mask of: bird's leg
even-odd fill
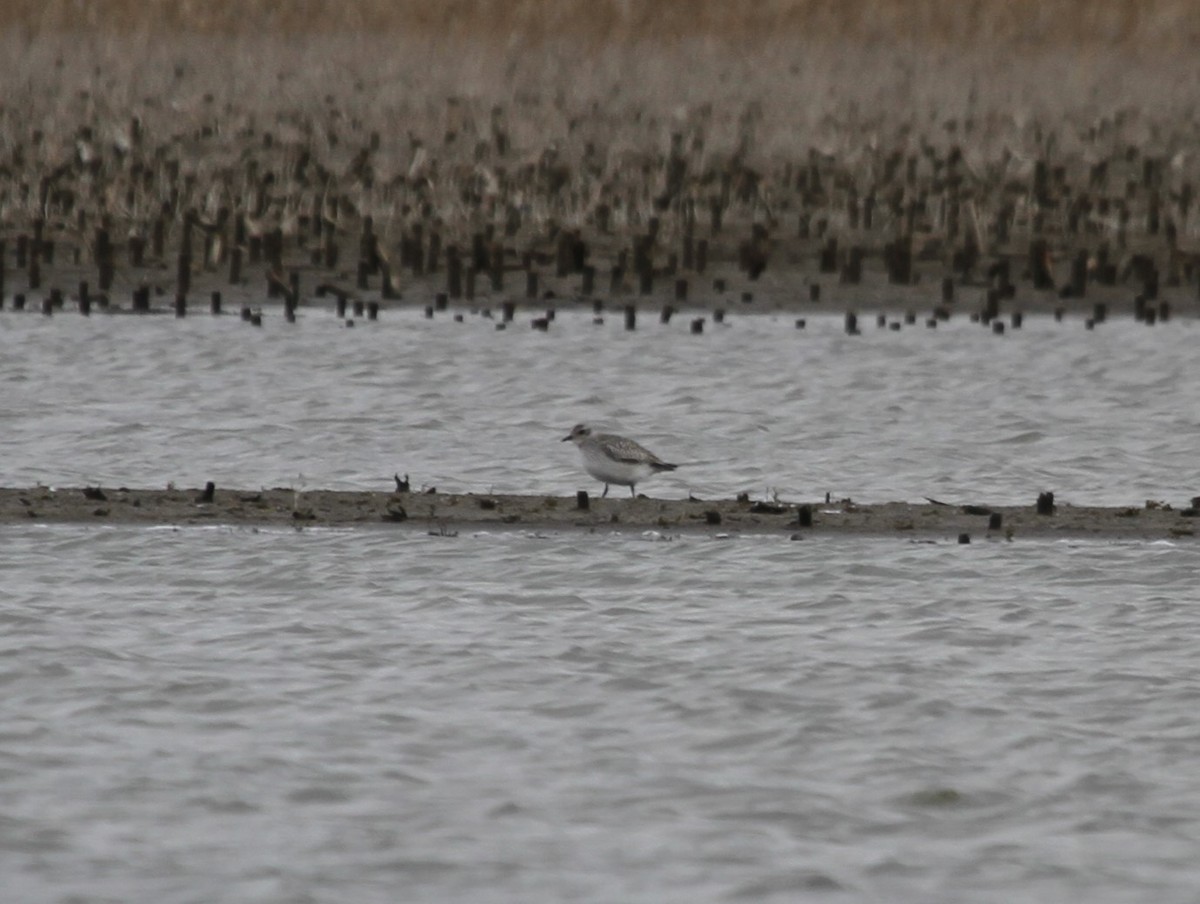
[[[631,494],[631,498],[637,499],[636,498],[636,496],[635,485],[631,484],[630,486]]]
[[[601,498],[605,498],[607,495],[609,490],[609,486],[608,483],[605,483],[604,488],[604,490]]]

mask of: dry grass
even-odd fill
[[[1010,199],[1031,184],[1039,161],[1069,174],[1069,189],[1048,216],[1063,214],[1069,199],[1100,190],[1131,206],[1132,230],[1169,199],[1190,198],[1200,179],[1200,66],[1165,37],[1172,10],[1180,15],[1176,35],[1188,35],[1190,9],[1156,0],[1140,5],[1059,0],[857,3],[834,0],[768,0],[731,7],[706,0],[617,4],[616,0],[503,0],[442,4],[361,0],[334,17],[332,0],[223,2],[77,3],[49,0],[37,8],[19,0],[0,7],[10,26],[0,30],[0,170],[0,234],[21,235],[38,221],[83,253],[91,227],[109,217],[116,234],[145,238],[159,222],[179,232],[189,209],[211,227],[226,209],[246,213],[248,235],[279,230],[298,243],[301,218],[334,224],[342,238],[356,235],[365,216],[392,251],[416,222],[463,246],[486,227],[505,235],[511,253],[526,248],[545,253],[557,228],[582,229],[604,263],[659,213],[663,247],[677,247],[692,211],[728,210],[712,260],[733,260],[751,226],[767,222],[797,248],[799,222],[822,222],[868,248],[882,246],[900,228],[936,236],[942,211],[968,204],[977,241],[1035,227]],[[850,215],[869,194],[892,212],[860,227]],[[902,201],[930,197],[928,223],[902,225]],[[947,197],[950,153],[961,162],[969,198]],[[1180,239],[1200,237],[1200,214],[1179,200]],[[675,166],[677,147],[686,160],[687,181],[667,190]],[[1094,187],[1091,173],[1101,161],[1112,168]],[[1110,234],[1114,213],[1086,235]]]
[[[30,34],[66,29],[105,29],[117,32],[252,34],[264,32],[326,33],[330,30],[432,36],[445,39],[480,39],[528,45],[547,39],[569,39],[595,45],[642,40],[657,42],[698,38],[732,47],[758,46],[770,38],[843,41],[1050,48],[1114,48],[1141,53],[1184,49],[1200,37],[1200,5],[1188,0],[838,0],[664,0],[634,4],[619,0],[443,0],[190,0],[8,0],[0,5],[0,30],[19,28]]]
[[[185,107],[207,91],[240,106],[268,110],[312,104],[329,95],[378,129],[419,108],[438,119],[447,97],[504,105],[535,94],[536,118],[514,109],[514,129],[535,129],[530,145],[557,129],[554,111],[635,110],[670,118],[680,107],[713,104],[721,115],[737,117],[752,104],[772,128],[758,138],[787,145],[832,111],[841,120],[878,116],[914,123],[989,111],[1046,117],[1133,108],[1164,120],[1191,115],[1200,104],[1200,69],[1190,48],[1200,34],[1200,3],[1187,0],[661,0],[166,0],[0,0],[0,75],[26,104],[62,103],[60,89],[86,89],[117,110],[159,91]],[[182,82],[169,74],[182,65],[189,75]]]

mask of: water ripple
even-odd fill
[[[562,310],[549,334],[516,329],[497,333],[489,322],[426,321],[417,311],[393,311],[366,330],[345,331],[315,310],[293,327],[251,332],[225,320],[145,318],[59,320],[30,339],[35,318],[0,312],[0,380],[11,389],[4,414],[9,483],[98,483],[158,486],[215,479],[219,485],[289,485],[302,473],[309,484],[335,488],[385,488],[393,472],[409,473],[421,484],[455,491],[569,493],[586,484],[571,449],[557,442],[570,425],[584,419],[618,428],[686,467],[658,478],[653,491],[667,495],[725,495],[770,489],[794,498],[849,495],[862,500],[918,500],[927,495],[982,496],[996,504],[1025,502],[1048,487],[1065,499],[1104,505],[1140,504],[1145,498],[1183,502],[1191,494],[1193,411],[1200,375],[1183,365],[1193,344],[1194,323],[1182,318],[1159,330],[1117,321],[1091,332],[1037,317],[1002,341],[959,318],[937,331],[868,332],[852,340],[834,317],[814,317],[805,332],[783,329],[773,317],[734,318],[732,327],[692,341],[684,325],[653,326],[628,335],[616,324],[594,327],[588,315]]]

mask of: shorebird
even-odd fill
[[[573,442],[579,447],[587,473],[605,484],[602,498],[608,495],[609,484],[625,485],[630,487],[632,497],[636,498],[636,483],[659,472],[675,470],[677,465],[665,462],[633,440],[618,435],[597,433],[585,424],[577,424],[563,440]]]

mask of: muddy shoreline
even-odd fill
[[[1195,537],[1197,511],[1194,500],[1177,504],[1152,502],[1126,507],[1099,507],[1058,504],[1050,514],[1038,514],[1036,506],[992,506],[982,502],[967,504],[926,503],[782,502],[744,499],[588,499],[584,509],[577,498],[492,494],[462,494],[272,489],[215,489],[209,502],[203,489],[40,487],[0,488],[0,525],[73,523],[95,525],[293,527],[351,528],[392,525],[449,534],[461,530],[545,530],[698,532],[711,534],[772,533],[801,538],[830,534],[838,535],[996,539],[1084,537],[1133,540],[1188,539]]]
[[[422,311],[430,319],[469,320],[478,317],[525,328],[546,328],[543,318],[553,319],[555,313],[576,311],[618,323],[632,310],[643,324],[676,315],[720,322],[748,315],[807,317],[856,314],[860,326],[868,326],[877,314],[919,326],[960,318],[989,322],[1024,316],[1048,316],[1080,322],[1125,319],[1157,321],[1200,318],[1200,299],[1194,287],[1171,283],[1148,303],[1133,281],[1109,286],[1092,286],[1085,297],[1063,297],[1057,292],[1022,286],[1003,299],[984,281],[963,281],[946,290],[938,261],[916,262],[912,282],[902,286],[890,284],[884,272],[866,272],[858,282],[850,285],[806,265],[807,253],[750,282],[731,262],[715,266],[707,274],[665,278],[645,293],[627,284],[593,291],[579,274],[542,275],[535,291],[495,291],[483,286],[470,298],[448,296],[443,274],[408,279],[402,291],[386,294],[377,286],[360,289],[349,274],[326,275],[314,267],[298,266],[292,270],[303,295],[292,303],[272,292],[267,278],[232,285],[212,271],[194,275],[191,298],[182,303],[176,296],[169,276],[143,278],[141,285],[147,289],[144,308],[121,293],[93,293],[86,303],[72,287],[89,285],[87,269],[68,265],[43,275],[41,291],[8,282],[14,293],[0,299],[0,311],[38,316],[166,315],[171,317],[224,315],[261,325],[313,315],[332,316],[346,323],[383,319],[405,311]],[[523,271],[512,278],[525,282]]]

